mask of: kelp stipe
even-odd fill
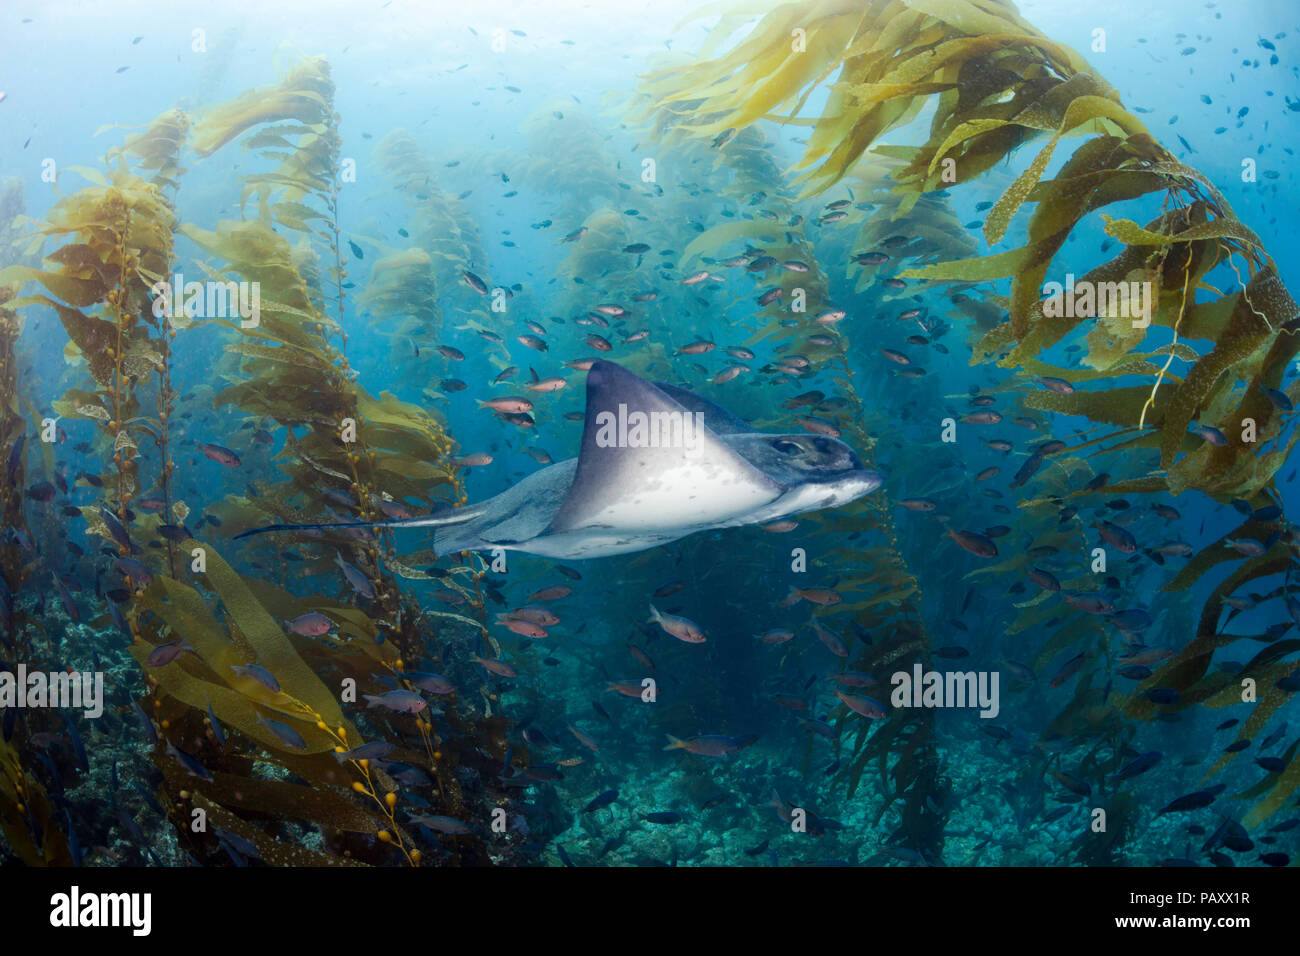
[[[295,135],[297,143],[273,174],[246,177],[258,194],[259,219],[242,223],[225,223],[212,233],[189,227],[186,232],[243,278],[263,283],[262,321],[257,329],[240,329],[252,342],[227,346],[244,360],[233,384],[214,398],[218,405],[232,403],[286,426],[295,462],[287,467],[295,490],[311,508],[322,507],[330,490],[355,497],[360,517],[381,517],[384,505],[417,498],[433,504],[433,492],[441,486],[457,491],[458,480],[446,460],[452,443],[439,422],[423,410],[385,394],[376,400],[356,384],[346,359],[326,343],[333,324],[324,317],[324,302],[343,302],[343,266],[315,270],[310,246],[291,253],[287,243],[268,228],[270,221],[323,240],[339,264],[336,183],[331,164],[337,157],[332,94],[324,61],[311,61],[310,69],[296,69],[270,95],[270,105],[258,105],[253,96],[242,97],[239,109],[219,108],[198,127],[214,144],[232,140],[218,124],[234,121],[246,132],[258,123],[297,117],[305,126],[273,129],[279,146]],[[399,590],[394,575],[425,580],[429,575],[399,561],[375,539],[340,535],[311,564],[322,571],[340,550],[371,581],[375,594],[364,611],[327,601],[313,601],[312,608],[334,618],[342,634],[353,636],[344,649],[327,657],[328,669],[348,674],[344,662],[357,639],[371,650],[356,662],[362,669],[346,679],[370,686],[369,672],[378,664],[400,682],[405,660],[423,657],[431,618]],[[412,721],[422,755],[408,757],[433,772],[445,812],[459,816],[465,813],[453,769],[462,753],[476,753],[476,747],[460,737],[484,733],[471,716],[459,719],[454,697],[441,716],[449,728],[440,732],[422,715]],[[363,774],[351,787],[370,799],[380,815],[376,835],[382,843],[392,842],[410,863],[421,856],[393,816],[397,787],[382,774],[372,780],[363,763],[352,762]],[[297,517],[265,496],[228,502],[227,511],[242,527],[258,509],[281,520]],[[359,746],[359,735],[321,719],[337,750]],[[325,297],[305,276],[324,275],[333,280],[338,294]],[[379,723],[378,730],[399,742],[410,732],[393,720]],[[298,601],[268,586],[250,581],[263,600]],[[323,787],[338,779],[331,755],[321,765]],[[308,87],[286,100],[283,93],[296,82]],[[320,113],[298,113],[303,101],[320,106]],[[291,208],[276,200],[280,189],[294,198]],[[265,130],[249,137],[248,145],[264,145]],[[325,232],[307,225],[316,217],[326,220]],[[371,302],[383,302],[384,292],[367,289]],[[339,440],[352,422],[356,437]]]

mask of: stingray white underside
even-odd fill
[[[479,515],[462,524],[441,529],[435,536],[436,552],[494,549],[516,550],[553,558],[595,557],[643,550],[706,529],[752,523],[753,518],[782,497],[782,488],[746,472],[728,470],[706,456],[688,456],[622,477],[615,489],[563,530],[550,527],[570,489],[578,459],[559,462],[529,476],[514,487],[474,508]]]
[[[577,458],[550,465],[473,509],[474,516],[464,523],[442,528],[435,533],[435,549],[439,554],[497,549],[514,550],[557,559],[592,558],[644,550],[704,530],[768,523],[790,516],[837,505],[871,491],[876,485],[867,480],[842,482],[834,487],[812,483],[786,489],[743,472],[734,473],[704,460],[658,470],[646,484],[622,483],[619,496],[590,512],[579,524],[558,531],[550,526],[567,496],[577,467]]]

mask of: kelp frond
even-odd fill
[[[990,246],[1003,242],[1024,221],[1022,246],[973,258],[949,242],[897,278],[953,285],[952,301],[975,335],[974,361],[995,361],[1018,377],[1010,386],[1018,415],[1037,428],[1045,412],[1085,416],[1101,430],[1050,456],[1051,467],[1025,479],[1039,485],[1021,513],[1050,537],[1058,521],[1046,507],[1048,483],[1089,468],[1077,454],[1118,455],[1136,474],[1120,485],[1126,494],[1181,493],[1192,489],[1259,508],[1280,500],[1273,482],[1297,440],[1284,435],[1285,415],[1268,396],[1300,349],[1296,306],[1262,244],[1203,173],[1177,160],[1078,53],[1035,30],[1008,0],[815,0],[772,7],[724,53],[716,52],[741,21],[725,15],[698,60],[648,76],[642,118],[668,140],[703,142],[764,120],[813,126],[798,168],[805,196],[817,195],[855,173],[870,151],[893,162],[887,185],[897,200],[890,216],[903,217],[941,191],[980,182],[1031,139],[1046,140],[990,209],[982,231]],[[1095,736],[1120,712],[1149,720],[1156,710],[1141,694],[1149,686],[1176,690],[1183,706],[1231,702],[1232,688],[1210,670],[1224,595],[1286,568],[1297,546],[1283,516],[1236,529],[1265,547],[1212,592],[1200,615],[1196,637],[1129,697],[1107,702],[1088,689],[1086,670],[1057,730]],[[1060,309],[1061,296],[1044,296],[1044,285],[1064,245],[1095,212],[1119,254],[1089,269],[1077,269],[1079,284],[1114,291],[1134,283],[1150,291],[1149,323],[1111,305],[1100,309],[1084,337],[1082,362],[1066,366],[1046,359],[1047,352],[1078,333],[1091,312]],[[1084,652],[1091,666],[1108,662],[1111,635],[1086,615],[1067,615],[1035,663],[1045,665],[1059,651]],[[1187,588],[1222,559],[1223,544],[1209,546],[1170,587]],[[1300,782],[1299,772],[1282,779],[1251,814],[1254,821],[1275,810]],[[1036,601],[1022,607],[1016,630],[1050,619],[1059,605]],[[1159,201],[1158,215],[1124,219],[1112,207],[1140,200],[1144,209]],[[825,81],[829,94],[819,116],[801,116],[810,93]],[[1274,689],[1251,718],[1257,730],[1282,698]],[[1010,295],[964,291],[1009,278]],[[934,108],[927,131],[910,125],[923,106]],[[1069,383],[1072,389],[1046,390],[1036,384],[1042,375]],[[1226,440],[1205,441],[1192,426],[1215,428]],[[1274,670],[1261,662],[1248,676],[1275,680]],[[1070,152],[1052,179],[1043,177],[1069,143]],[[880,239],[884,221],[860,237],[864,245]],[[882,142],[887,133],[916,143]],[[1062,529],[1077,534],[1077,517]]]

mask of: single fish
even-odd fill
[[[379,695],[363,695],[363,699],[369,703],[367,709],[382,707],[393,712],[413,714],[421,712],[427,707],[427,703],[419,694],[412,691],[398,689]]]
[[[853,711],[869,719],[884,719],[887,715],[884,706],[878,701],[870,697],[849,694],[836,690],[835,695]]]
[[[343,559],[340,551],[336,553],[335,563],[339,567],[348,583],[355,592],[372,601],[375,597],[375,593],[372,585],[368,578],[357,568]]]
[[[490,672],[499,676],[507,678],[512,678],[517,677],[517,673],[514,668],[504,661],[497,659],[484,658],[476,656],[470,659]]]
[[[149,667],[162,667],[174,661],[185,653],[196,653],[192,647],[185,641],[180,641],[161,644],[156,646],[145,659],[145,665]]]
[[[303,738],[292,728],[286,724],[277,720],[266,718],[259,715],[259,721],[279,739],[285,746],[295,750],[305,750],[307,746]]]
[[[700,627],[692,621],[684,617],[659,612],[652,603],[649,607],[651,616],[647,623],[656,623],[668,634],[684,642],[691,643],[702,643],[706,641],[706,637]]]
[[[726,756],[742,748],[742,742],[732,737],[721,735],[703,735],[685,739],[678,738],[670,734],[665,734],[670,743],[662,749],[666,751],[681,749],[698,756],[720,757]]]
[[[238,467],[241,463],[240,457],[232,450],[213,443],[200,443],[196,446],[206,457],[228,467]]]
[[[449,835],[466,835],[472,832],[468,826],[458,819],[442,815],[415,815],[410,818],[411,823],[425,826],[437,832]]]
[[[330,632],[334,627],[333,621],[318,612],[309,612],[291,620],[287,620],[283,622],[285,630],[291,633],[303,636],[319,636]]]
[[[279,682],[269,671],[260,665],[253,664],[245,666],[232,665],[230,669],[239,675],[253,679],[273,693],[279,693],[281,689]]]
[[[619,790],[610,788],[599,794],[587,803],[581,812],[588,813],[601,809],[610,805],[618,798]]]

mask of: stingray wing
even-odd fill
[[[661,388],[610,362],[596,361],[588,372],[586,415],[581,448],[573,482],[549,529],[553,534],[591,527],[640,532],[717,527],[773,501],[784,489],[725,444],[707,425],[700,425],[694,413]]]
[[[571,487],[576,461],[570,459],[550,465],[530,475],[510,488],[478,505],[474,519],[458,526],[447,528],[436,533],[434,547],[438,554],[503,546],[516,547],[545,533]]]

